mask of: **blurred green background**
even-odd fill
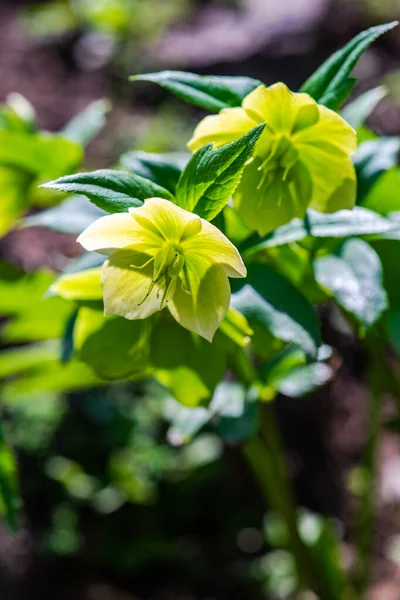
[[[13,350],[0,358],[1,406],[6,432],[16,450],[24,508],[20,531],[13,537],[0,524],[0,598],[6,600],[250,600],[291,598],[296,583],[291,555],[274,548],[280,525],[271,513],[265,514],[264,505],[233,434],[220,437],[208,427],[190,443],[182,446],[183,409],[155,382],[101,384],[75,363],[67,374],[58,367],[53,339],[59,337],[68,308],[55,297],[39,312],[37,307],[53,276],[80,252],[73,236],[34,227],[10,232],[0,239],[0,307],[3,349]],[[247,75],[271,83],[281,79],[294,90],[332,52],[368,26],[400,17],[400,0],[124,0],[59,0],[40,3],[3,0],[0,5],[0,101],[21,107],[21,94],[35,107],[41,130],[58,131],[96,99],[106,99],[112,108],[101,132],[88,146],[84,161],[86,169],[113,165],[122,152],[134,149],[156,152],[182,151],[202,111],[191,109],[154,86],[128,83],[131,74],[168,68],[214,74]],[[317,512],[332,516],[343,534],[345,560],[351,561],[351,548],[346,546],[346,535],[352,528],[352,508],[349,492],[358,474],[352,468],[360,456],[363,442],[366,368],[363,351],[349,333],[324,332],[343,357],[330,384],[302,398],[278,397],[278,412],[299,502],[305,508],[304,521],[318,528]],[[397,600],[400,583],[400,444],[394,436],[385,433],[379,468],[386,487],[380,497],[371,599]],[[400,135],[400,36],[396,31],[370,48],[357,66],[357,94],[382,83],[391,91],[371,116],[370,125],[384,135]],[[39,319],[42,342],[32,348],[21,343],[36,339]],[[76,381],[76,389],[65,392],[67,379]]]

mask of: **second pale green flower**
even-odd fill
[[[356,133],[337,113],[315,102],[308,94],[291,92],[282,82],[268,87],[261,85],[244,98],[242,107],[223,109],[218,115],[206,117],[199,123],[188,146],[193,151],[210,142],[219,147],[239,138],[258,124],[266,122],[264,131],[255,148],[254,156],[245,169],[241,182],[234,195],[235,206],[247,226],[263,235],[296,217],[303,217],[308,207],[327,213],[354,206],[356,194],[356,177],[351,155],[356,149]]]
[[[128,213],[119,213],[99,218],[83,232],[78,239],[85,249],[103,252],[110,256],[102,268],[102,284],[105,313],[119,315],[129,319],[143,319],[166,306],[179,324],[211,341],[230,305],[230,289],[228,277],[245,277],[246,269],[237,250],[225,236],[212,224],[164,199],[152,198],[145,201],[143,207],[130,209]]]

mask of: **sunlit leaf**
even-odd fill
[[[315,356],[320,343],[320,334],[318,322],[312,307],[291,283],[270,267],[265,265],[251,265],[248,271],[247,283],[232,295],[232,306],[245,316],[251,326],[255,331],[259,328],[265,329],[278,339],[300,347],[310,356]]]
[[[358,129],[362,125],[363,125],[379,103],[388,93],[387,89],[383,86],[379,86],[365,92],[344,107],[341,113],[343,117],[354,129]]]
[[[176,190],[176,197],[178,205],[185,209],[196,213],[203,218],[211,220],[224,208],[240,181],[247,160],[251,157],[253,149],[265,126],[261,124],[237,140],[213,151],[211,143],[203,147],[194,154],[179,179]]]
[[[9,229],[13,227],[18,218],[22,216],[26,210],[29,204],[29,198],[28,193],[29,187],[33,180],[32,176],[21,169],[4,166],[0,166],[1,211],[0,212],[0,237],[7,233]]]
[[[63,177],[43,185],[43,187],[76,194],[82,194],[86,196],[100,208],[110,213],[125,212],[130,208],[141,206],[145,199],[153,197],[159,197],[173,200],[173,196],[165,189],[146,179],[128,172],[109,169],[104,169],[86,173],[80,173]]]
[[[105,379],[118,379],[139,373],[144,373],[148,370],[149,354],[149,339],[152,329],[152,325],[149,319],[145,320],[128,321],[121,317],[111,316],[104,317],[103,310],[95,310],[90,308],[82,307],[79,311],[74,331],[74,342],[80,359],[93,368],[97,375]]]
[[[239,250],[249,256],[269,247],[303,240],[309,236],[320,238],[337,238],[344,237],[383,234],[397,229],[397,225],[372,211],[358,206],[351,210],[343,210],[330,214],[324,214],[312,210],[308,210],[306,219],[296,219],[272,232],[263,238],[255,236],[244,242]]]
[[[222,383],[217,389],[210,408],[217,412],[219,416],[216,426],[218,432],[225,442],[232,443],[242,442],[253,437],[257,429],[258,421],[258,397],[256,391],[252,389],[245,390],[241,385],[232,383]]]
[[[240,313],[232,308],[229,308],[225,317],[220,326],[219,330],[239,347],[245,347],[250,343],[253,332],[244,316]]]
[[[132,76],[131,81],[146,81],[155,83],[169,91],[184,101],[194,104],[212,112],[217,112],[223,108],[230,107],[240,106],[243,98],[261,84],[261,82],[247,77],[202,76],[191,73],[176,71],[164,71],[157,73],[151,73]]]
[[[357,150],[353,158],[356,169],[358,180],[358,203],[365,204],[367,196],[384,173],[389,170],[398,165],[400,153],[400,139],[395,137],[384,137],[362,143]]]
[[[319,282],[332,292],[339,305],[354,316],[360,324],[367,328],[372,326],[376,322],[387,307],[387,295],[382,283],[382,266],[377,254],[368,243],[362,240],[351,239],[344,242],[335,254],[323,257],[317,260],[315,264],[316,276]]]
[[[104,384],[105,380],[98,378],[88,366],[73,359],[66,364],[62,364],[60,360],[61,342],[55,342],[46,342],[4,350],[0,352],[0,379],[10,378],[10,380],[2,382],[2,395],[5,403],[12,403],[22,398],[28,398],[38,392],[44,395],[49,392],[65,392],[93,387]]]
[[[163,321],[158,324],[151,338],[151,361],[155,377],[170,391],[174,398],[186,406],[195,407],[210,399],[216,386],[223,376],[226,368],[226,356],[215,344],[211,344],[202,338],[193,334],[171,321]]]
[[[393,222],[398,221],[400,231],[400,223],[398,217],[400,213],[400,196],[399,192],[400,186],[400,170],[397,165],[388,170],[380,176],[378,180],[373,186],[371,190],[365,198],[363,202],[363,206],[378,213],[388,217]],[[398,239],[399,232],[394,231],[392,235]],[[386,237],[392,237],[390,231]]]
[[[308,93],[321,104],[323,104],[335,110],[339,108],[344,99],[348,96],[356,80],[348,76],[351,72],[361,56],[372,42],[374,42],[377,38],[395,27],[399,23],[394,22],[376,26],[362,32],[355,37],[343,48],[339,50],[329,57],[302,86],[300,91]]]
[[[50,176],[62,174],[75,169],[79,165],[82,158],[82,149],[76,144],[60,136],[41,133],[42,134],[30,134],[4,130],[0,130],[0,164],[22,169],[31,174],[37,176],[41,174]]]
[[[191,153],[178,153],[156,154],[139,151],[133,151],[123,154],[120,158],[121,165],[125,168],[133,171],[140,176],[150,180],[166,189],[174,195],[176,186],[182,171],[191,157]]]

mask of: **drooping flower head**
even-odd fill
[[[242,107],[222,109],[218,115],[206,117],[199,123],[188,146],[193,151],[210,142],[219,147],[239,138],[258,124],[265,122],[266,126],[256,146],[253,158],[245,169],[241,182],[234,195],[235,206],[246,224],[263,235],[295,217],[303,217],[308,206],[322,212],[333,212],[340,209],[353,207],[356,193],[356,175],[350,156],[356,150],[356,133],[337,113],[315,102],[308,94],[291,92],[282,82],[268,87],[261,85],[243,99]]]
[[[216,330],[227,312],[230,301],[230,289],[228,277],[245,277],[246,269],[237,250],[225,236],[212,224],[164,199],[151,197],[140,208],[131,208],[128,213],[119,213],[102,217],[89,226],[77,239],[85,249],[102,252],[110,256],[102,268],[102,287],[106,314],[115,314],[130,319],[142,319],[166,307],[181,325],[211,341]]]

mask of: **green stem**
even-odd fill
[[[259,432],[243,446],[244,453],[268,503],[281,517],[286,527],[288,535],[288,545],[296,563],[300,584],[302,588],[312,587],[311,582],[313,578],[309,572],[310,564],[307,557],[308,552],[298,535],[296,507],[285,462],[284,453],[273,411],[273,407],[269,405],[262,405],[262,417]],[[238,376],[245,385],[262,387],[259,381],[257,372],[250,358],[243,350],[235,354],[234,368]]]
[[[367,412],[367,423],[366,427],[367,433],[362,470],[363,479],[362,484],[362,492],[356,526],[356,538],[357,560],[355,579],[355,586],[360,600],[366,597],[370,580],[371,558],[373,539],[375,501],[376,495],[376,476],[377,456],[382,427],[381,402],[383,385],[387,369],[382,370],[382,359],[384,360],[385,349],[376,336],[371,337],[367,342],[370,352],[370,366],[369,389]]]
[[[293,554],[302,588],[312,587],[313,576],[310,572],[310,563],[307,556],[308,552],[299,536],[297,524],[297,513],[289,478],[287,471],[278,431],[272,406],[265,406],[262,422],[262,435],[257,435],[245,444],[244,451],[247,459],[258,481],[268,505],[280,516],[286,527],[288,539],[288,548]]]
[[[262,491],[268,506],[278,514],[285,525],[287,533],[287,548],[292,554],[295,562],[299,580],[299,586],[303,589],[313,590],[321,600],[338,600],[338,595],[331,585],[329,574],[322,568],[318,564],[311,548],[306,545],[300,537],[298,527],[297,508],[287,467],[284,450],[274,412],[274,405],[261,403],[259,432],[243,446],[244,453]],[[243,383],[261,388],[261,384],[257,379],[257,372],[249,357],[243,351],[236,359],[234,367],[237,374]],[[350,599],[350,590],[343,588],[343,593],[340,597],[341,600]]]
[[[305,547],[298,534],[296,507],[285,460],[284,452],[272,404],[263,404],[261,412],[260,432],[244,445],[244,453],[258,481],[264,496],[268,503],[281,517],[287,528],[290,549],[294,556],[298,569],[299,577],[303,577],[309,567],[305,559],[306,555],[304,551]],[[236,353],[234,364],[235,371],[245,385],[261,386],[256,369],[248,355],[243,351]]]

